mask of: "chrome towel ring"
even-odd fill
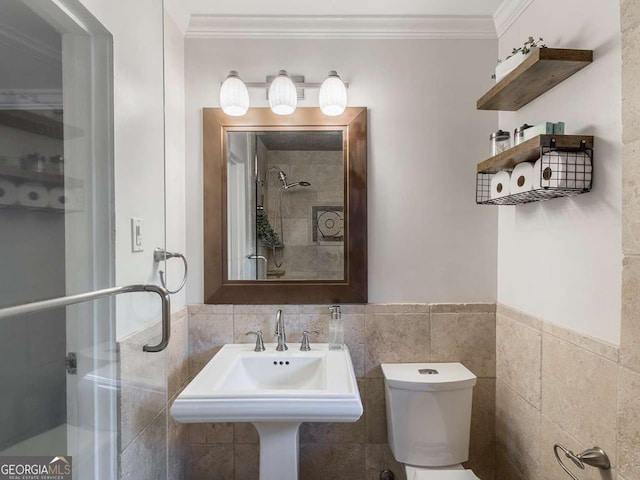
[[[597,446],[586,450],[578,454],[575,454],[560,444],[554,444],[554,454],[558,462],[564,471],[574,480],[579,480],[563,463],[558,452],[559,449],[564,453],[565,457],[570,459],[578,468],[584,470],[586,465],[606,470],[610,469],[610,462],[608,456],[602,449]]]
[[[184,274],[183,279],[180,285],[177,289],[172,291],[167,287],[165,278],[163,270],[159,270],[159,273],[162,286],[171,294],[175,294],[184,288],[187,280],[188,274],[188,263],[186,257],[181,253],[177,253],[169,252],[161,248],[156,248],[154,251],[154,261],[157,263],[173,258],[178,258],[182,259],[184,266]]]

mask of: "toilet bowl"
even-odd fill
[[[407,480],[479,480],[473,471],[464,469],[461,464],[468,460],[473,386],[476,382],[476,376],[460,363],[411,363],[407,364],[382,364],[385,383],[388,440],[394,457],[405,466]]]

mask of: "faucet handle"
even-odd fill
[[[258,330],[259,331],[250,331],[246,333],[246,336],[251,335],[255,335],[256,337],[256,342],[254,350],[256,352],[260,352],[265,351],[265,347],[263,341],[263,336],[262,331]]]
[[[309,337],[311,333],[316,334],[314,335],[319,335],[319,331],[308,331],[304,330],[302,334],[302,341],[300,349],[302,351],[309,351],[311,350],[310,346]]]

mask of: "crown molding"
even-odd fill
[[[504,0],[493,15],[494,23],[498,38],[500,38],[523,13],[531,4],[534,0]]]
[[[489,16],[453,16],[449,17],[439,16],[245,16],[193,15],[186,33],[186,38],[220,38],[301,39],[496,39],[496,34],[493,19]]]
[[[189,24],[190,18],[190,14],[184,7],[182,3],[178,0],[164,0],[164,7],[165,11],[169,16],[173,20],[183,36],[185,35]]]

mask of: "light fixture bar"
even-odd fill
[[[300,82],[293,82],[296,88],[300,88],[319,89],[323,83]],[[271,84],[267,82],[245,82],[246,88],[268,88]],[[349,83],[344,83],[345,87],[349,89]]]

